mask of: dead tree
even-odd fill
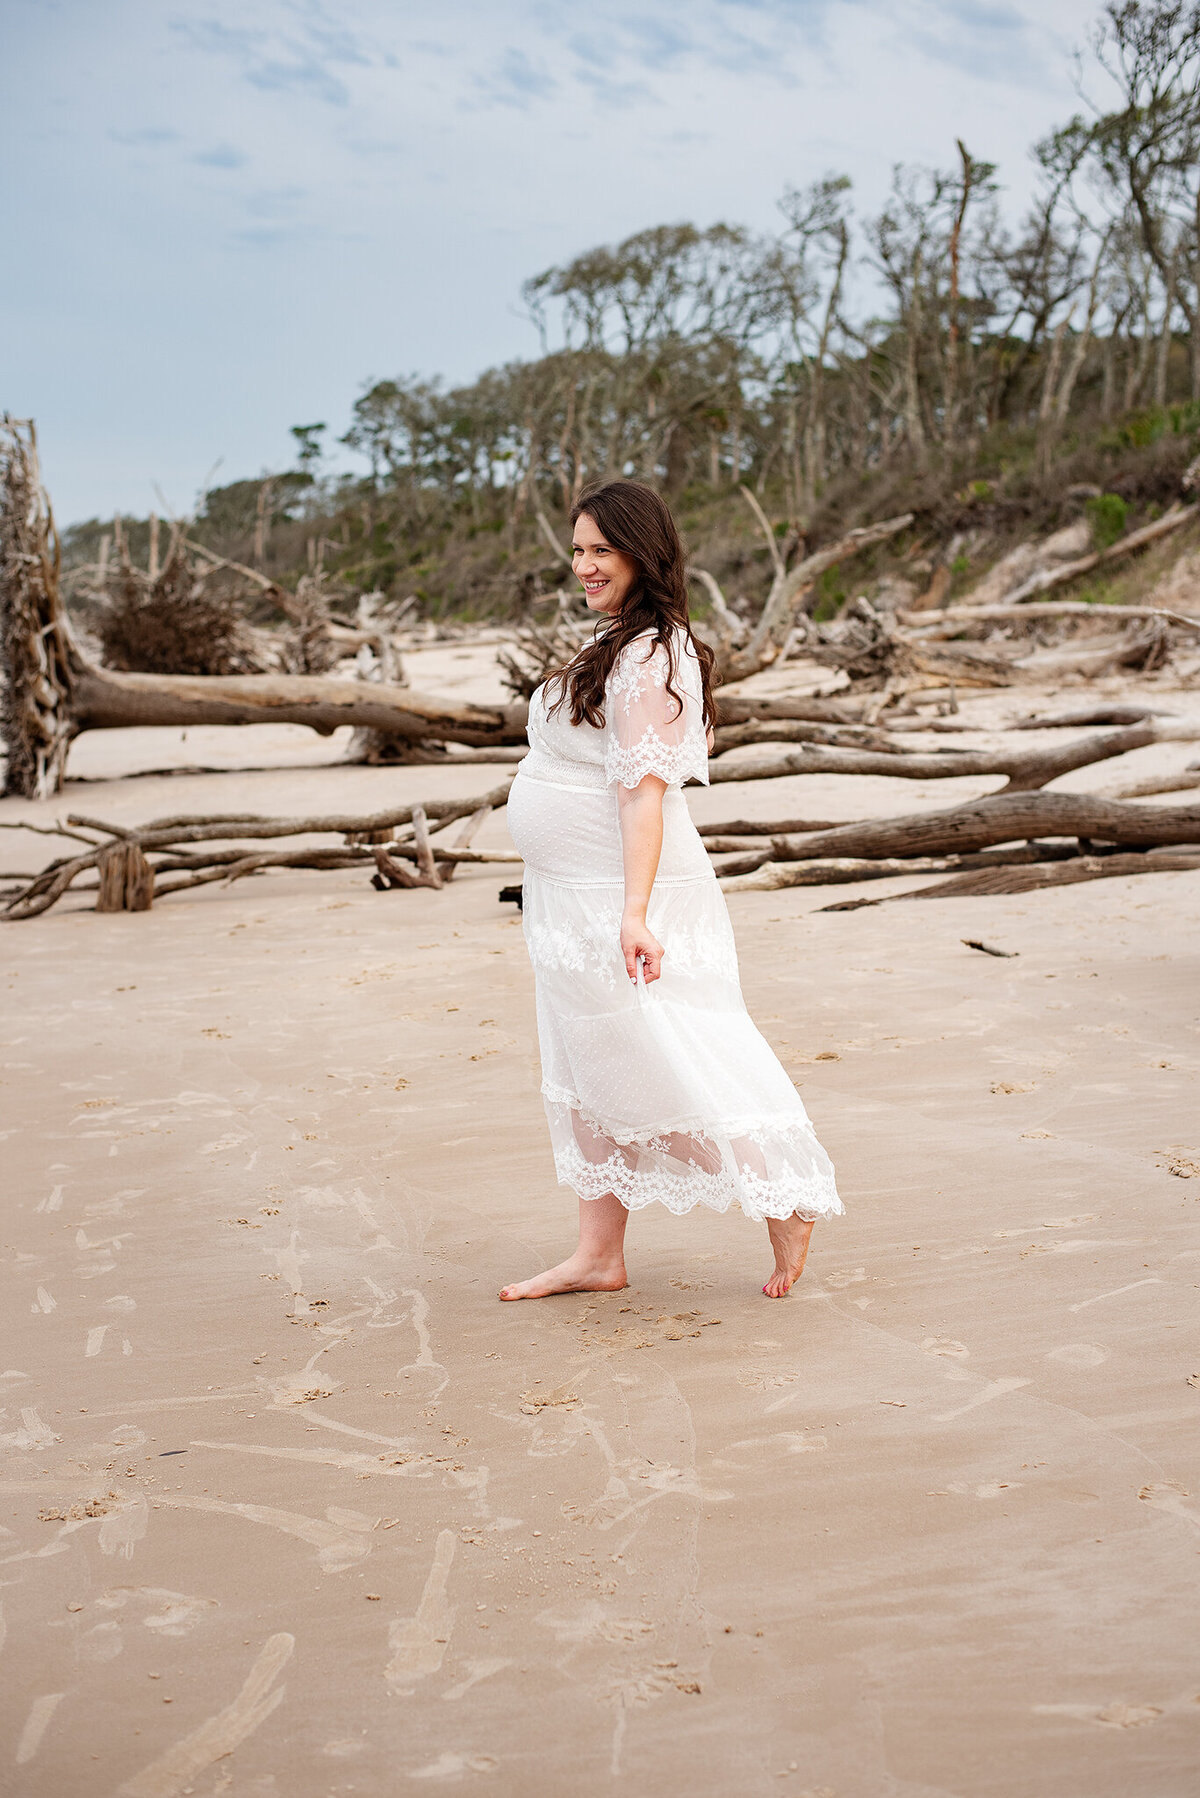
[[[788,567],[772,528],[753,492],[743,486],[741,490],[763,531],[772,570],[771,585],[759,617],[747,635],[743,648],[736,645],[743,632],[713,575],[699,568],[691,571],[707,591],[712,603],[720,679],[725,682],[739,681],[771,664],[783,651],[793,630],[799,605],[821,575],[835,565],[899,534],[912,523],[913,514],[906,514],[865,527],[854,529],[838,540]]]
[[[60,550],[53,519],[41,486],[33,421],[19,421],[5,414],[0,424],[0,679],[3,683],[3,731],[7,749],[6,791],[28,798],[46,798],[60,788],[69,745],[76,732],[74,716],[74,675],[76,660],[58,596]]]

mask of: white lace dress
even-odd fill
[[[559,1182],[588,1200],[612,1191],[629,1210],[659,1202],[679,1214],[701,1203],[723,1212],[736,1201],[750,1218],[822,1217],[843,1211],[833,1171],[792,1082],[745,1010],[728,910],[680,787],[689,776],[708,784],[700,670],[685,633],[679,632],[676,688],[684,698],[682,716],[665,689],[666,653],[648,634],[626,647],[609,680],[603,729],[571,725],[567,705],[549,717],[541,686],[529,702],[529,755],[520,764],[507,805],[509,831],[524,860],[523,928],[534,971],[545,1102]],[[665,780],[663,848],[646,919],[664,948],[661,978],[649,986],[628,979],[619,943],[624,891],[616,783],[632,788],[651,772]]]

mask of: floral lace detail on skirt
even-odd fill
[[[524,927],[529,956],[535,971],[543,973],[587,974],[611,990],[625,990],[629,980],[616,946],[620,938],[620,901],[609,906],[597,906],[595,923],[554,923],[531,916]],[[736,956],[729,929],[706,927],[701,923],[691,926],[685,922],[674,927],[668,951],[673,968],[692,973],[710,972],[737,980]]]

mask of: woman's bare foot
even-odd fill
[[[539,1298],[559,1293],[590,1291],[620,1291],[629,1284],[623,1259],[599,1262],[578,1252],[566,1261],[527,1281],[508,1285],[500,1290],[499,1297],[504,1301]]]
[[[763,1293],[770,1298],[784,1298],[804,1270],[814,1220],[804,1220],[794,1214],[786,1219],[768,1219],[768,1231],[775,1258],[775,1271],[763,1288]]]

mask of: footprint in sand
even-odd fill
[[[1132,1705],[1117,1701],[1101,1707],[1078,1704],[1037,1705],[1033,1707],[1035,1715],[1064,1716],[1110,1728],[1130,1729],[1150,1724],[1163,1714],[1162,1708],[1152,1705]]]
[[[1044,1358],[1070,1366],[1087,1368],[1101,1366],[1109,1358],[1109,1351],[1097,1345],[1081,1343],[1063,1345],[1048,1352]]]
[[[457,1780],[466,1772],[488,1773],[495,1770],[499,1763],[496,1757],[485,1754],[463,1754],[452,1751],[444,1751],[437,1760],[420,1769],[414,1770],[407,1776],[412,1779]]]

